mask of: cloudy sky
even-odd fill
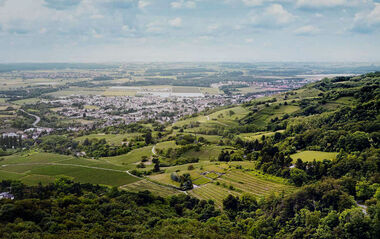
[[[0,0],[0,62],[92,62],[173,61],[332,61],[380,61],[380,0]]]

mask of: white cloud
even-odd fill
[[[272,4],[272,5],[268,7],[265,11],[266,14],[270,16],[273,16],[278,24],[284,24],[288,23],[294,19],[294,16],[282,7],[282,5],[278,4]]]
[[[180,27],[182,24],[182,19],[179,17],[172,19],[168,21],[169,25],[170,25],[174,27]]]
[[[211,31],[217,30],[220,26],[217,24],[212,24],[208,26],[208,30]]]
[[[295,30],[294,33],[298,35],[312,35],[316,34],[320,32],[320,29],[319,28],[312,25],[305,25],[307,26],[303,26]]]
[[[372,0],[297,0],[296,2],[296,6],[300,8],[310,9],[325,8],[330,8],[343,6],[348,7],[358,6],[372,3]]]
[[[248,43],[253,43],[254,41],[254,39],[252,38],[249,38],[245,39],[245,42]]]
[[[263,0],[242,0],[245,5],[250,6],[258,6],[262,4],[263,2]]]
[[[196,3],[195,1],[191,1],[179,0],[181,1],[171,2],[170,4],[172,8],[180,9],[181,8],[196,8]]]
[[[261,8],[260,10],[256,9],[250,12],[250,20],[251,24],[257,27],[264,28],[269,28],[280,27],[290,23],[291,22],[295,19],[295,16],[286,10],[282,5],[278,4],[271,4],[263,10]]]
[[[315,16],[316,17],[320,18],[323,17],[323,14],[319,13],[316,13]]]
[[[149,1],[143,0],[139,0],[138,5],[139,8],[142,9],[146,7],[151,4]]]
[[[96,30],[92,29],[91,32],[92,32],[92,36],[95,38],[103,38],[103,35],[97,32]]]
[[[375,30],[380,30],[380,3],[375,3],[373,9],[369,11],[365,11],[357,13],[355,16],[354,21],[354,25],[352,29],[353,30],[359,32],[366,33],[371,32]]]

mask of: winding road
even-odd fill
[[[38,116],[25,111],[26,110],[20,109],[20,111],[30,116],[35,118],[36,119],[32,125],[36,128],[38,123],[40,122],[41,118]]]

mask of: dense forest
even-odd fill
[[[223,136],[222,144],[232,146],[236,151],[221,151],[217,159],[222,162],[239,161],[253,161],[258,171],[288,180],[296,189],[290,193],[281,193],[258,197],[248,194],[237,196],[230,195],[224,199],[222,208],[217,207],[212,200],[205,201],[187,195],[186,190],[192,187],[190,175],[171,175],[183,186],[183,193],[164,198],[145,191],[138,193],[95,185],[78,183],[62,177],[47,185],[28,186],[16,181],[1,181],[0,192],[9,191],[15,196],[15,200],[0,199],[0,238],[326,238],[377,238],[380,234],[380,106],[380,72],[353,77],[337,77],[310,84],[300,89],[246,103],[244,107],[250,112],[231,127],[216,126],[198,134]],[[67,154],[84,151],[92,157],[119,155],[152,143],[166,133],[158,124],[154,130],[161,136],[153,137],[150,130],[138,124],[104,129],[122,132],[137,132],[142,134],[128,145],[111,146],[105,140],[89,139],[77,142],[63,136],[45,136],[36,144],[45,151]],[[206,140],[189,135],[173,137],[177,149],[157,151],[160,157],[174,159],[182,154],[182,150],[195,150],[208,144]],[[300,159],[293,161],[289,156],[301,150],[313,150],[321,152],[338,152],[335,159],[304,161]],[[257,124],[264,113],[290,106],[298,110],[270,119],[266,124]],[[272,133],[255,140],[245,140],[234,135],[266,131]],[[160,171],[160,161],[156,158],[154,171]],[[177,160],[174,164],[187,164]],[[299,97],[301,92],[306,92],[304,97]],[[183,130],[187,125],[178,127]]]

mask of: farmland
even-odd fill
[[[27,184],[37,185],[40,181],[45,184],[53,181],[58,177],[64,176],[71,178],[76,181],[86,183],[101,184],[111,186],[119,186],[137,181],[137,179],[127,174],[122,167],[110,164],[103,161],[76,158],[69,156],[38,152],[29,152],[31,153],[20,155],[18,154],[6,157],[0,162],[1,179],[18,179]]]
[[[300,158],[302,161],[306,162],[310,162],[314,160],[319,161],[321,161],[325,159],[330,160],[331,160],[335,159],[338,153],[332,152],[311,151],[310,151],[303,151],[290,155],[294,162],[298,159]]]
[[[142,134],[140,133],[128,133],[126,134],[93,134],[82,136],[75,139],[81,142],[83,142],[86,138],[90,140],[93,139],[105,139],[106,141],[112,145],[120,145],[124,142],[125,143],[130,140],[140,136],[142,136]]]
[[[229,193],[230,194],[240,196],[245,193],[254,195],[260,197],[268,195],[272,193],[287,193],[291,192],[294,188],[284,183],[276,182],[265,179],[265,177],[258,177],[253,173],[245,172],[238,170],[231,170],[211,182],[201,186],[197,187],[190,191],[190,194],[201,199],[213,199],[218,206],[221,207],[223,199],[227,197]],[[212,178],[212,175],[207,176]]]

